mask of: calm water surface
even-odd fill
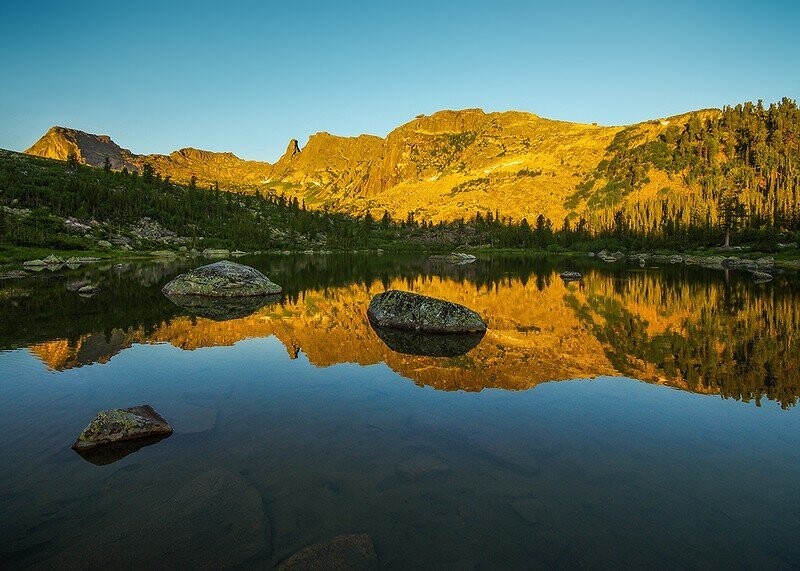
[[[800,292],[796,275],[781,275],[769,284],[754,284],[746,272],[594,265],[583,259],[493,258],[460,268],[411,256],[293,256],[243,258],[285,287],[283,297],[261,307],[180,308],[162,296],[159,289],[178,272],[206,261],[111,265],[42,273],[0,283],[0,567],[154,567],[190,553],[195,566],[259,568],[274,566],[304,547],[345,534],[368,533],[383,567],[491,568],[570,567],[800,567],[800,421],[795,404],[800,391]],[[419,340],[389,344],[372,330],[364,314],[371,296],[387,288],[408,289],[462,303],[484,314],[491,329],[476,347],[446,355]],[[173,436],[105,465],[94,465],[68,446],[98,410],[149,403],[176,428]],[[84,278],[103,288],[95,297],[81,298],[67,287]],[[579,269],[585,280],[565,285],[557,276],[563,269]]]

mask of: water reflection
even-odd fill
[[[190,316],[201,317],[218,321],[224,321],[246,317],[254,313],[258,310],[270,304],[280,303],[281,299],[280,295],[234,297],[222,297],[214,298],[192,295],[173,295],[166,295],[166,297]]]
[[[436,357],[455,357],[465,354],[477,346],[484,336],[484,332],[459,334],[455,333],[446,334],[424,333],[380,327],[370,323],[375,333],[389,348],[398,353],[410,355]]]
[[[284,286],[286,293],[279,298],[242,307],[176,305],[160,296],[159,287],[192,262],[155,265],[98,266],[63,276],[37,277],[4,284],[0,304],[5,320],[0,326],[0,348],[26,346],[54,371],[107,360],[134,343],[170,343],[183,349],[232,344],[246,338],[276,335],[293,358],[304,353],[312,364],[322,367],[349,361],[365,365],[382,362],[416,383],[443,390],[526,389],[546,381],[607,375],[622,375],[693,391],[758,402],[765,397],[789,407],[800,394],[800,299],[793,280],[780,277],[769,284],[755,285],[746,272],[717,272],[679,267],[643,270],[622,265],[601,266],[582,260],[499,258],[459,267],[438,266],[420,258],[302,256],[245,260]],[[446,340],[397,335],[373,329],[364,315],[371,296],[386,289],[405,289],[459,303],[479,312],[490,325],[484,338]],[[64,281],[79,275],[100,284],[101,293],[87,301],[65,290]],[[584,274],[580,282],[565,283],[558,275],[567,266]]]
[[[171,435],[162,434],[153,436],[106,444],[92,448],[75,450],[76,453],[89,463],[99,466],[109,465],[147,446],[155,445]]]

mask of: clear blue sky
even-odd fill
[[[233,152],[245,158],[275,161],[292,137],[303,143],[316,130],[345,135],[368,133],[382,135],[419,114],[449,108],[517,109],[564,120],[620,124],[748,100],[775,101],[784,96],[800,99],[800,1],[545,2],[480,1],[298,1],[192,2],[6,2],[0,20],[0,58],[3,80],[0,90],[0,147],[22,151],[55,123],[110,136],[137,153],[166,152],[186,146]]]

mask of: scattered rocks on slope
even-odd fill
[[[219,297],[235,297],[262,296],[280,293],[282,288],[268,279],[264,274],[254,268],[226,260],[224,260],[200,267],[178,276],[165,285],[162,292],[169,297],[185,295]]]
[[[172,428],[150,405],[142,405],[129,408],[101,411],[81,433],[71,447],[78,451],[134,439],[157,436],[167,436],[172,434]]]
[[[482,332],[486,330],[486,323],[477,313],[461,305],[443,300],[405,291],[390,290],[374,296],[368,307],[367,315],[371,322],[376,326],[433,333],[459,333]]]
[[[338,536],[327,542],[318,543],[305,548],[292,556],[279,565],[278,569],[282,571],[301,570],[369,570],[378,568],[378,560],[371,537],[366,534],[356,534]]]

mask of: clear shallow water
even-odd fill
[[[119,288],[103,287],[107,298],[80,300],[61,294],[66,279],[15,282],[28,296],[6,296],[5,316],[29,320],[4,329],[7,350],[0,354],[0,552],[4,566],[130,566],[130,541],[119,521],[148,522],[147,513],[163,515],[173,497],[199,474],[220,468],[239,476],[257,491],[266,521],[261,549],[236,563],[245,568],[274,565],[307,545],[351,532],[371,535],[382,567],[524,568],[539,565],[598,567],[642,565],[788,567],[800,565],[796,536],[800,530],[800,419],[790,401],[793,390],[778,361],[793,350],[795,299],[789,278],[758,289],[734,276],[694,275],[676,271],[587,268],[583,286],[552,279],[552,266],[457,269],[420,267],[416,260],[388,261],[343,273],[338,283],[300,283],[298,266],[284,261],[253,260],[289,289],[286,299],[251,316],[223,322],[188,317],[152,293],[180,268],[130,268]],[[363,299],[396,282],[482,307],[494,332],[466,355],[451,359],[394,354],[362,325]],[[175,435],[106,466],[94,466],[69,449],[69,445],[98,409],[151,404],[174,425]],[[691,385],[679,365],[717,347],[717,370],[742,372],[737,343],[727,358],[724,334],[739,331],[751,363],[759,359],[764,377],[758,407],[752,381],[735,394],[723,372]],[[215,540],[226,535],[209,520],[188,522],[199,552],[213,555]],[[138,563],[159,562],[161,543],[138,540],[134,547]],[[575,371],[618,375],[547,383],[547,375]],[[636,369],[654,385],[618,376]],[[146,311],[118,300],[121,295],[151,305]],[[732,294],[739,300],[734,313],[724,308]],[[91,317],[93,307],[117,308]],[[108,281],[115,271],[95,270]],[[327,279],[338,272],[327,262]],[[683,317],[698,325],[686,331]]]

